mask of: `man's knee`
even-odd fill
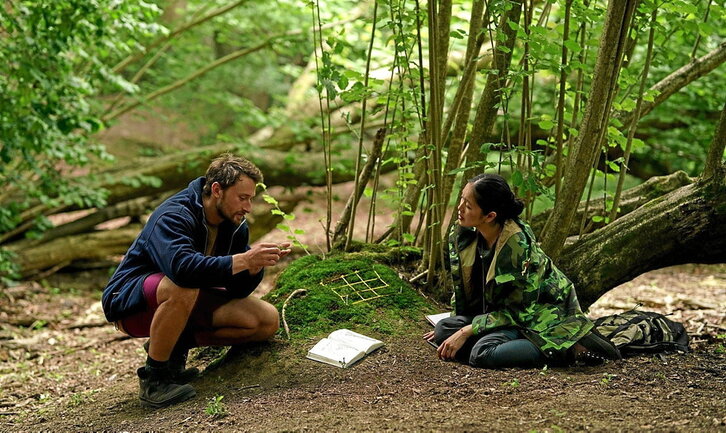
[[[280,322],[279,313],[277,309],[272,305],[266,302],[263,302],[261,310],[260,320],[259,327],[261,333],[266,334],[268,338],[274,335],[278,330],[280,326]]]
[[[197,288],[187,288],[181,287],[172,282],[169,278],[164,277],[160,283],[157,292],[157,301],[159,305],[166,304],[179,308],[188,313],[190,313],[194,307],[201,290]]]

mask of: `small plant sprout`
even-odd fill
[[[601,378],[600,383],[605,386],[608,386],[610,383],[616,376],[615,374],[607,373],[603,373],[603,377]]]
[[[223,395],[215,395],[209,399],[208,403],[205,409],[205,413],[210,416],[214,418],[219,418],[224,417],[227,413],[226,407],[222,401],[224,397]]]
[[[276,228],[287,233],[287,238],[291,241],[294,246],[297,246],[303,249],[307,255],[310,255],[307,246],[300,241],[297,236],[300,235],[305,234],[305,231],[301,229],[292,229],[287,221],[292,221],[296,218],[293,214],[289,214],[285,212],[280,208],[278,200],[266,193],[261,196],[265,202],[273,206],[271,213],[273,215],[278,215],[283,218],[283,222],[276,225]],[[266,189],[265,184],[258,184],[264,189]]]
[[[518,378],[515,378],[508,382],[505,382],[504,385],[507,386],[514,388],[516,388],[520,386],[520,382]]]

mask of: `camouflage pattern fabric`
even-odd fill
[[[547,358],[562,359],[564,352],[592,329],[593,324],[582,312],[572,282],[559,270],[539,247],[529,226],[520,219],[506,221],[495,247],[494,256],[486,275],[484,290],[484,310],[475,317],[472,324],[474,335],[482,335],[498,328],[513,326],[519,328],[523,335],[538,347]],[[476,255],[471,252],[476,249],[477,233],[474,229],[455,226],[449,238],[449,267],[454,289],[453,303],[455,314],[461,315],[465,309],[466,293],[471,293],[472,278],[482,278],[471,274]]]

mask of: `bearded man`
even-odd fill
[[[197,368],[186,368],[186,357],[191,346],[232,345],[269,339],[279,329],[279,315],[274,306],[254,296],[249,296],[262,280],[264,267],[273,265],[290,252],[288,244],[260,243],[248,246],[249,233],[245,216],[251,211],[257,185],[263,180],[261,171],[246,159],[226,153],[212,161],[205,175],[192,181],[186,188],[162,203],[152,214],[104,289],[102,303],[107,320],[114,323],[117,329],[133,337],[149,339],[144,346],[148,355],[146,365],[136,370],[140,383],[140,398],[142,405],[157,408],[181,402],[195,396],[195,389],[188,383],[198,375]]]

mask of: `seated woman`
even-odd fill
[[[455,315],[440,321],[432,331],[424,335],[425,339],[438,345],[437,353],[440,359],[461,361],[476,367],[489,368],[522,367],[527,368],[578,363],[593,364],[602,362],[605,358],[620,359],[620,354],[614,345],[593,331],[593,324],[581,311],[573,285],[545,254],[538,245],[530,227],[518,218],[524,207],[523,201],[515,197],[506,181],[499,175],[485,174],[472,178],[464,188],[458,210],[459,227],[455,227],[450,236],[448,257],[454,289],[453,300]]]

